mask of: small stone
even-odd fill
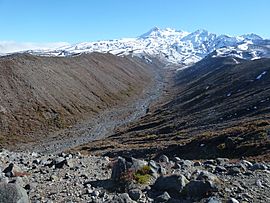
[[[64,157],[58,157],[58,158],[54,160],[55,169],[56,168],[63,168],[64,165],[66,165],[67,161]]]
[[[129,196],[132,200],[136,201],[140,199],[142,195],[142,191],[138,189],[133,189],[128,192]]]
[[[159,160],[160,162],[169,163],[170,160],[169,159],[166,155],[161,155],[159,158]]]
[[[207,203],[222,203],[220,199],[217,197],[210,197],[209,199],[208,197]]]
[[[259,187],[263,188],[264,186],[262,184],[261,180],[259,179],[256,180],[256,185]]]
[[[227,174],[230,175],[236,175],[242,172],[241,171],[238,167],[233,167],[231,168],[230,168]]]
[[[26,184],[24,188],[26,190],[30,190],[31,188],[30,184]]]
[[[223,165],[228,162],[229,162],[229,159],[227,158],[218,158],[217,157],[216,162],[218,165]]]
[[[95,197],[98,197],[100,195],[99,191],[96,190],[92,192],[91,195]]]
[[[59,178],[55,175],[51,175],[50,177],[50,181],[57,181],[58,179]]]
[[[255,163],[251,168],[251,170],[267,170],[268,167],[264,164],[260,163]]]
[[[196,161],[195,163],[194,161],[194,165],[195,167],[202,166],[202,163],[200,161]]]
[[[253,166],[254,165],[250,162],[246,160],[242,160],[241,163],[243,163],[246,167],[250,167],[249,168]]]
[[[167,172],[166,168],[162,167],[160,167],[158,171],[160,175],[161,174],[163,176],[167,174]]]
[[[220,173],[226,172],[228,170],[224,167],[222,166],[218,166],[215,168],[215,172]]]
[[[169,201],[170,197],[171,198],[169,194],[167,194],[169,193],[165,191],[164,193],[159,196],[155,199],[155,202],[165,202]]]
[[[176,163],[181,161],[182,160],[178,157],[174,157],[173,159],[174,163],[175,161]]]
[[[204,162],[204,165],[215,165],[216,163],[216,161],[214,160],[208,160]]]
[[[228,199],[226,203],[239,203],[239,201],[234,198],[229,198],[231,199]]]

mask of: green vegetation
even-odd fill
[[[144,166],[140,169],[136,171],[133,175],[135,181],[140,184],[145,184],[149,183],[149,182],[151,178],[150,171],[150,167],[146,165]]]

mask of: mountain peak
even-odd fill
[[[245,39],[253,41],[254,40],[263,40],[263,38],[256,34],[252,33],[248,34],[245,34],[240,36],[244,38],[245,38]]]
[[[157,33],[159,33],[161,31],[160,28],[159,28],[155,26],[155,27],[152,28],[147,32],[138,37],[141,38],[146,38],[150,36],[157,35]]]

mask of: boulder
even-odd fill
[[[113,166],[112,170],[111,179],[114,181],[118,181],[120,180],[123,173],[127,171],[127,167],[126,160],[124,158],[120,157],[118,157],[118,158],[114,165]]]
[[[162,176],[157,179],[153,185],[154,189],[161,191],[166,191],[170,193],[181,193],[181,192],[185,186],[188,182],[188,181],[185,176],[177,174],[173,174],[175,175],[167,176]]]
[[[192,180],[186,185],[183,191],[186,196],[190,198],[195,200],[200,199],[201,199],[208,196],[210,194],[214,192],[217,192],[217,189],[214,184],[210,181],[196,180]]]
[[[20,186],[18,184],[8,183],[0,183],[0,202],[7,203],[28,203],[30,202],[26,191]]]
[[[5,176],[10,177],[22,176],[23,174],[23,172],[20,168],[20,167],[15,164],[11,163],[10,162],[9,166],[4,169],[3,172],[5,175]]]

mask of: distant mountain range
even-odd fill
[[[111,53],[115,55],[132,55],[146,58],[153,57],[157,57],[167,62],[186,65],[192,64],[200,60],[211,53],[213,57],[222,56],[233,56],[239,58],[252,60],[264,57],[270,57],[270,39],[265,39],[255,34],[247,34],[239,36],[217,35],[201,29],[191,33],[184,31],[178,31],[170,28],[162,29],[155,27],[144,34],[136,38],[129,38],[80,43],[72,45],[63,46],[56,49],[40,50],[31,50],[26,52],[37,55],[50,56],[72,56],[87,52],[96,52]]]

